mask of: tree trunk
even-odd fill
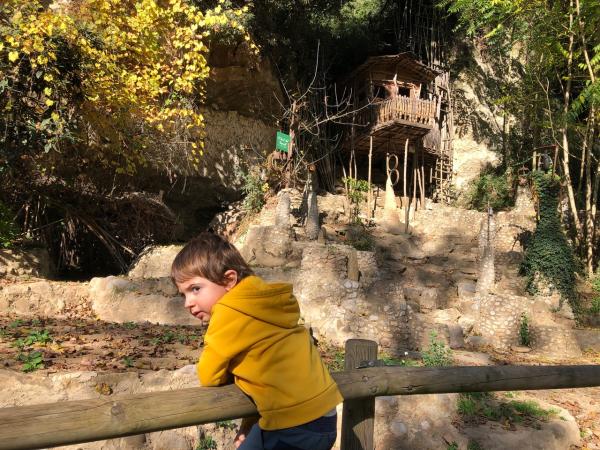
[[[569,157],[568,119],[567,117],[569,110],[571,99],[572,75],[574,38],[573,25],[573,0],[570,1],[569,24],[569,38],[567,68],[567,76],[566,85],[563,90],[563,110],[562,141],[562,151],[563,155],[562,162],[563,171],[569,204],[575,229],[575,241],[576,247],[580,247],[582,234],[582,228],[577,209],[569,165]]]

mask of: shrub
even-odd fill
[[[437,332],[433,331],[430,334],[430,347],[422,353],[422,359],[425,366],[433,367],[438,366],[447,366],[452,365],[453,361],[452,352],[442,341],[437,341]]]
[[[479,177],[472,181],[467,194],[467,205],[471,208],[483,211],[487,210],[488,206],[496,210],[504,210],[514,205],[513,191],[511,183],[506,173],[499,174],[494,172],[492,168],[481,173]]]
[[[355,179],[356,178],[347,177],[342,180],[347,187],[347,196],[350,201],[351,205],[350,218],[352,223],[361,223],[359,215],[361,203],[366,199],[364,193],[369,192],[369,185],[368,181]]]
[[[246,174],[242,174],[243,182],[242,190],[245,194],[242,206],[244,210],[252,212],[259,212],[265,203],[265,195],[268,190],[268,184],[264,182],[259,174],[252,171]]]

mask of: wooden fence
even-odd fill
[[[436,102],[428,100],[400,96],[395,98],[371,104],[357,116],[356,123],[363,126],[374,126],[396,120],[401,120],[423,125],[433,125],[436,111]]]
[[[234,385],[213,388],[197,388],[140,394],[118,397],[35,405],[0,409],[0,449],[12,450],[42,448],[100,440],[244,417],[255,414],[256,410],[251,401]],[[375,396],[471,392],[529,390],[600,386],[600,365],[562,366],[411,367],[372,367],[377,354],[377,346],[373,341],[349,340],[346,346],[346,371],[333,374],[344,398],[341,444],[343,450],[373,449],[373,419]],[[362,369],[355,369],[360,366],[368,366]]]

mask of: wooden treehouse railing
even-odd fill
[[[147,393],[118,397],[4,408],[0,410],[0,450],[32,449],[86,442],[245,417],[257,413],[253,404],[234,384],[215,388],[197,388]],[[600,385],[600,366],[590,365],[568,366],[495,366],[473,367],[372,367],[377,354],[377,344],[371,341],[349,340],[346,346],[346,371],[332,374],[345,400],[343,410],[341,444],[343,450],[373,450],[374,401],[377,396],[496,391],[506,391],[587,387]]]
[[[436,111],[436,102],[428,100],[400,96],[395,98],[371,104],[359,113],[356,120],[357,125],[373,127],[384,123],[396,120],[401,120],[423,125],[433,125]]]

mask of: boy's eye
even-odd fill
[[[192,287],[192,289],[191,289],[193,293],[198,293],[200,289],[200,287],[194,286],[196,287]]]

